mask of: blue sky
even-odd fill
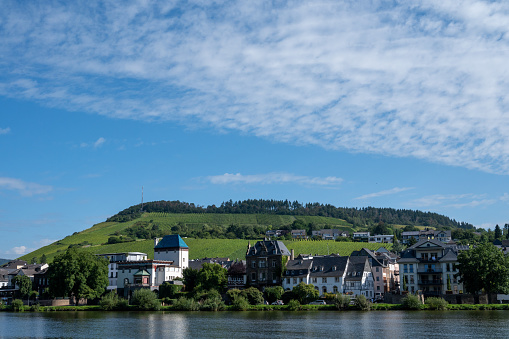
[[[485,228],[508,222],[509,192],[509,62],[509,3],[494,1],[398,1],[390,2],[368,1],[184,1],[70,2],[37,2],[3,1],[0,9],[0,257],[16,257],[99,222],[129,206],[140,203],[142,185],[146,201],[179,200],[207,206],[231,199],[286,199],[354,207],[370,206],[415,209],[435,212]]]

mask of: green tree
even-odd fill
[[[182,288],[182,285],[171,284],[167,281],[165,282],[159,286],[159,298],[170,298],[175,299]]]
[[[464,289],[470,293],[476,293],[483,290],[487,293],[509,293],[509,261],[508,257],[504,255],[500,249],[490,243],[481,243],[476,247],[467,251],[462,251],[458,256],[458,262],[457,266],[459,271],[456,275],[464,285]]]
[[[199,271],[190,267],[189,267],[183,270],[183,281],[185,288],[186,291],[189,292],[193,291],[196,286],[198,283],[198,275]]]
[[[41,261],[40,259],[41,264],[43,264],[47,263],[47,258],[45,254],[44,253],[41,257]]]
[[[305,284],[303,281],[296,286],[292,290],[294,294],[297,298],[301,304],[307,304],[312,301],[316,300],[319,296],[319,291],[315,289],[315,287],[311,284]]]
[[[254,287],[249,287],[241,292],[240,296],[246,298],[248,302],[252,305],[263,304],[264,300],[263,297],[263,293],[256,288]]]
[[[269,303],[273,303],[277,300],[281,299],[282,295],[283,295],[284,291],[283,287],[279,286],[275,286],[273,287],[269,287],[265,288],[264,293],[265,298]]]
[[[197,281],[200,288],[204,290],[209,290],[214,289],[221,292],[225,288],[227,284],[227,270],[218,264],[210,263],[204,263],[201,270],[198,272]]]
[[[71,300],[74,299],[76,303],[82,298],[88,298],[92,299],[100,297],[108,285],[108,260],[96,256],[88,252],[74,248],[69,248],[66,252],[56,256],[52,264],[48,269],[48,276],[50,284],[50,291],[53,296],[60,297],[68,296]]]
[[[18,286],[21,297],[26,297],[28,300],[32,290],[32,283],[31,279],[27,276],[23,275],[18,275],[14,277],[13,282],[14,282],[16,286]]]
[[[494,235],[495,239],[501,239],[502,237],[502,231],[499,225],[497,224],[495,227]]]

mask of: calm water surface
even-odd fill
[[[318,312],[215,312],[93,312],[66,312],[20,313],[0,312],[0,338],[46,338],[50,337],[93,338],[264,338],[331,338],[336,337],[369,338],[509,338],[509,311],[472,311],[416,312],[395,311],[347,312],[322,311]]]

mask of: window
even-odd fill
[[[300,281],[301,282],[303,282],[303,278],[301,276]]]
[[[409,273],[413,273],[413,264],[409,264]]]
[[[335,282],[339,282],[340,281],[340,277],[335,277]]]
[[[323,294],[327,293],[327,287],[325,286],[323,286],[322,289]]]
[[[379,277],[377,275],[376,280],[377,281],[379,281]]]
[[[252,272],[251,277],[252,281],[256,281],[256,273],[254,272]]]
[[[410,275],[410,284],[414,284],[414,276],[412,275]]]
[[[327,278],[326,277],[322,277],[322,283],[327,283]]]
[[[273,268],[276,267],[276,260],[273,260],[272,262],[272,266]]]
[[[286,281],[287,284],[290,284],[290,278],[287,278]]]
[[[312,282],[315,283],[317,283],[317,279],[315,276],[313,279],[312,277]]]
[[[252,268],[256,268],[256,262],[254,259],[251,263]]]
[[[379,291],[380,290],[380,286],[377,286],[377,290]]]
[[[407,273],[408,273],[408,266],[409,265],[405,264],[402,266],[404,267],[404,271],[402,272]]]
[[[297,278],[293,278],[293,284],[297,284]]]
[[[338,287],[337,286],[333,286],[333,293],[338,293]]]
[[[379,272],[379,267],[376,267],[376,272]]]

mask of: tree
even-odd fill
[[[66,252],[56,256],[52,264],[48,269],[48,276],[50,284],[49,288],[52,295],[58,297],[68,297],[72,300],[73,298],[77,302],[83,298],[88,298],[92,299],[100,297],[108,285],[108,260],[98,257],[88,252],[74,248],[69,248]]]
[[[462,251],[458,256],[458,262],[457,266],[459,271],[456,275],[464,285],[465,290],[469,293],[476,293],[483,290],[487,293],[509,293],[509,261],[508,257],[504,255],[500,249],[490,243],[482,243],[473,249],[466,251]]]
[[[41,261],[40,259],[41,264],[43,264],[47,263],[47,258],[45,254],[44,253],[41,257]]]
[[[165,282],[159,286],[159,298],[176,298],[178,294],[181,290],[182,289],[182,285],[180,285],[172,284],[167,281]]]
[[[16,275],[13,280],[15,284],[19,287],[19,292],[21,296],[22,297],[26,297],[28,300],[32,291],[32,283],[31,279],[27,276],[23,275]]]
[[[502,237],[502,231],[498,224],[495,227],[494,235],[495,239],[501,239]]]
[[[316,300],[319,296],[319,291],[311,284],[305,284],[303,281],[296,286],[292,290],[294,294],[297,298],[301,304],[307,304],[312,301]]]
[[[198,283],[198,275],[199,271],[190,267],[189,267],[183,270],[183,281],[185,288],[186,291],[189,292],[193,291],[195,287]]]
[[[270,303],[272,303],[276,301],[277,300],[281,299],[282,296],[284,292],[284,289],[280,286],[276,286],[272,287],[269,287],[265,288],[264,293],[265,299]]]
[[[136,306],[142,310],[159,310],[160,306],[160,302],[157,300],[157,296],[152,290],[143,288],[138,290],[134,291],[132,300],[132,304]]]
[[[254,287],[249,287],[241,292],[239,296],[243,297],[252,305],[262,304],[264,301],[263,297],[263,293],[256,288]]]
[[[198,273],[197,282],[200,288],[204,290],[209,290],[214,289],[221,292],[226,286],[227,282],[227,270],[218,264],[210,263],[204,263],[201,270]]]

